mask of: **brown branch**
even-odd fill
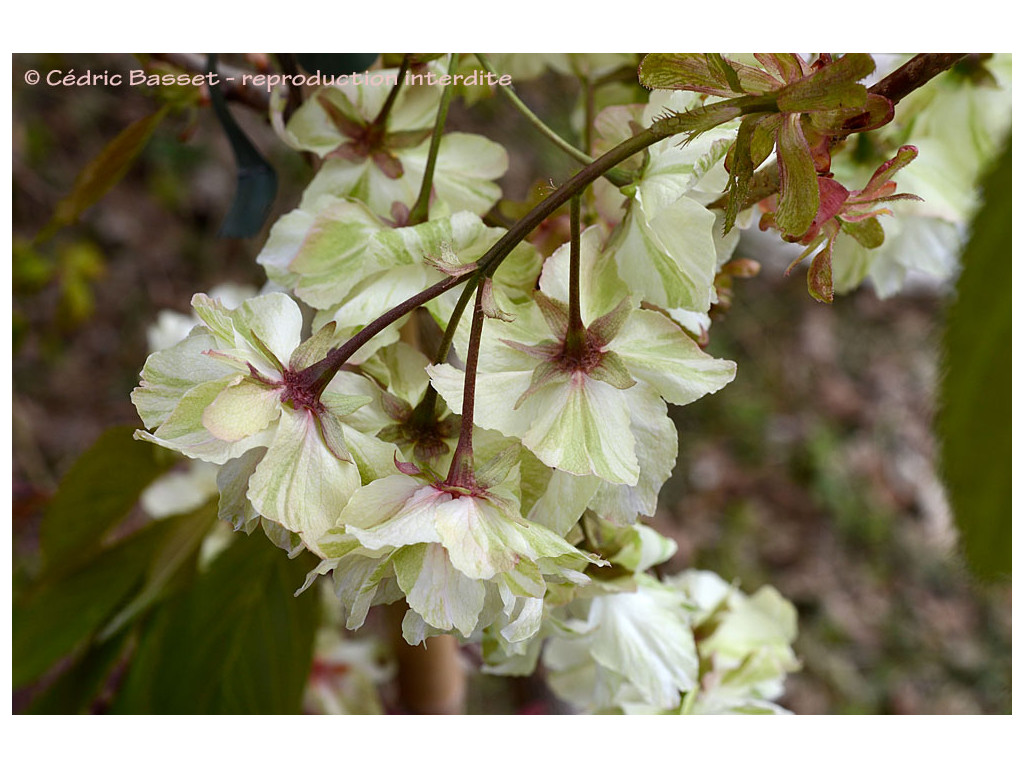
[[[895,105],[910,93],[953,66],[969,54],[953,53],[936,53],[934,54],[919,54],[869,89],[869,92],[886,97]]]

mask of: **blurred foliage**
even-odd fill
[[[113,710],[140,713],[298,713],[312,659],[314,634],[320,620],[316,591],[296,598],[292,596],[316,561],[308,555],[290,561],[261,535],[239,539],[207,566],[200,559],[201,545],[216,519],[216,502],[191,513],[143,523],[137,530],[105,544],[106,532],[131,511],[145,487],[168,463],[148,444],[133,440],[131,428],[109,430],[68,472],[42,518],[43,569],[37,577],[20,588],[14,603],[13,664],[15,688],[39,684],[29,710],[38,713],[71,713],[91,710],[116,689]],[[111,688],[115,667],[129,669],[123,684]]]
[[[949,311],[944,342],[945,370],[938,427],[942,442],[942,465],[967,562],[976,574],[987,579],[1010,577],[1012,554],[1011,494],[1012,482],[1011,353],[1012,151],[1009,143],[982,184],[984,203],[972,223],[972,233],[963,255],[964,266],[958,281],[956,298]]]

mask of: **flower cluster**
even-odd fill
[[[846,265],[840,233],[867,249],[883,244],[879,204],[914,198],[896,193],[892,176],[918,154],[904,145],[856,193],[830,175],[835,139],[890,122],[894,106],[858,82],[875,68],[871,57],[856,53],[807,61],[795,55],[765,54],[747,62],[713,56],[651,54],[640,68],[641,83],[656,90],[637,102],[638,89],[622,89],[585,129],[587,151],[606,152],[510,228],[493,212],[509,157],[499,144],[482,136],[442,131],[451,93],[438,85],[372,86],[365,82],[321,88],[286,118],[282,93],[272,98],[271,119],[283,142],[320,160],[298,207],[276,222],[258,258],[270,281],[263,293],[230,306],[200,293],[193,300],[196,324],[181,341],[152,353],[132,398],[145,426],[137,436],[214,466],[221,517],[248,534],[258,523],[289,553],[304,547],[321,558],[308,581],[330,573],[344,626],[357,630],[374,605],[404,603],[403,634],[411,644],[441,633],[479,644],[487,672],[528,675],[541,662],[553,691],[583,711],[776,712],[785,674],[794,671],[795,609],[769,586],[748,596],[713,573],[692,571],[658,579],[650,570],[672,557],[674,544],[643,525],[676,462],[678,435],[668,411],[715,393],[735,378],[736,365],[705,352],[712,310],[725,307],[731,277],[753,273],[748,262],[729,262],[754,207],[747,200],[757,168],[774,155],[779,171],[778,195],[764,203],[762,223],[817,252],[810,273],[812,294],[831,300],[834,281],[845,287],[866,271]],[[637,64],[630,56],[479,59],[482,66],[514,67],[523,79],[547,68],[574,75],[590,90]],[[538,224],[556,233],[559,205],[571,201],[569,230],[553,250],[525,241]],[[458,59],[435,57],[408,66],[457,72]],[[459,94],[471,102],[489,93],[464,87]],[[434,322],[435,339],[417,328]]]

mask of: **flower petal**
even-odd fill
[[[323,443],[313,414],[304,409],[294,410],[283,407],[281,417],[274,439],[252,477],[247,496],[257,511],[263,516],[280,523],[288,529],[301,535],[307,546],[316,551],[316,541],[329,529],[336,525],[342,510],[360,485],[359,471],[354,464],[338,460]]]
[[[417,546],[405,548],[394,557],[394,566],[399,585],[406,595],[409,606],[434,628],[445,630],[456,629],[465,636],[469,636],[475,628],[480,614],[484,607],[485,587],[484,583],[466,576],[453,566],[444,548],[438,544],[423,544]]]

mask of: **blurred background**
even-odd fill
[[[705,567],[737,581],[746,593],[771,583],[800,610],[800,634],[795,646],[804,670],[789,677],[782,705],[798,713],[1009,713],[1011,634],[1009,585],[977,583],[964,569],[937,464],[937,444],[932,427],[940,376],[939,345],[948,290],[928,281],[913,281],[900,295],[882,302],[866,287],[824,306],[809,298],[803,276],[783,277],[787,259],[756,234],[745,235],[737,255],[762,262],[760,275],[735,282],[731,309],[715,318],[708,352],[738,362],[737,380],[715,395],[673,412],[680,436],[679,462],[650,524],[680,544],[665,572]],[[192,294],[226,282],[260,286],[265,279],[255,260],[267,233],[241,241],[216,236],[234,194],[235,170],[229,143],[198,93],[158,94],[146,88],[27,86],[21,76],[26,69],[126,72],[141,65],[128,55],[15,55],[13,107],[13,520],[15,592],[37,575],[40,514],[69,466],[111,424],[141,426],[129,398],[147,354],[147,329],[164,309],[187,313]],[[503,184],[508,198],[523,199],[549,179],[565,179],[572,164],[533,136],[523,119],[500,98],[452,105],[451,128],[480,131],[508,148],[512,164]],[[179,100],[180,109],[162,121],[122,180],[75,221],[35,243],[82,170],[123,128],[157,110],[158,98]],[[280,185],[270,222],[295,207],[312,172],[303,159],[277,141],[262,112],[236,103],[231,112],[277,171]],[[563,135],[571,135],[576,82],[551,76],[516,87],[521,97]],[[522,711],[524,693],[504,679],[471,678],[469,709],[488,712]],[[32,690],[14,691],[15,712],[27,706]],[[554,711],[535,691],[538,709]]]

